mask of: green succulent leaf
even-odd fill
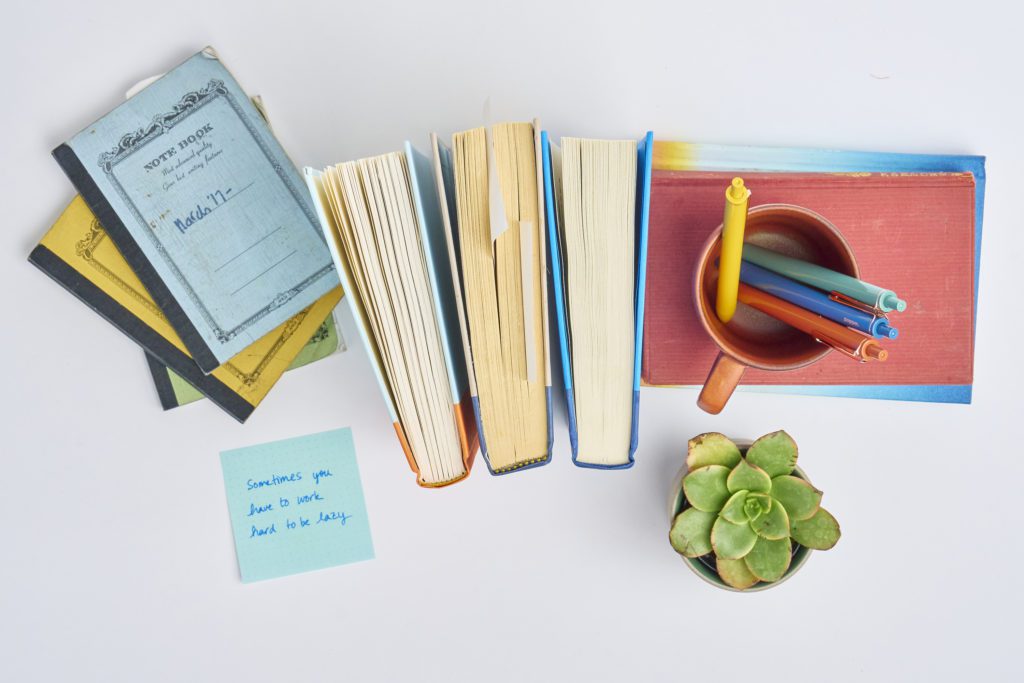
[[[778,431],[763,436],[756,440],[747,450],[746,457],[748,461],[764,470],[771,477],[791,474],[797,462],[798,450],[795,441],[784,431]]]
[[[772,500],[768,495],[761,493],[749,493],[745,501],[743,510],[746,521],[751,521],[758,518],[767,513],[772,504]]]
[[[749,553],[744,557],[744,561],[752,574],[762,581],[771,582],[777,581],[784,576],[790,565],[792,554],[791,540],[787,537],[776,540],[759,538]]]
[[[744,510],[744,504],[749,493],[745,490],[734,493],[728,500],[721,510],[720,515],[730,522],[737,524],[741,524],[749,521]]]
[[[756,584],[759,580],[748,568],[744,559],[733,560],[723,559],[717,559],[717,570],[720,577],[726,584],[734,588],[741,590],[748,588]]]
[[[765,539],[776,540],[788,537],[790,533],[790,520],[786,510],[782,504],[777,501],[762,514],[756,518],[750,520],[750,526],[758,536]]]
[[[723,466],[709,465],[692,471],[684,477],[682,484],[686,498],[694,508],[708,512],[718,512],[729,497],[730,493],[727,487],[727,479],[729,475],[729,469]]]
[[[722,434],[718,433],[706,433],[695,437],[689,440],[686,461],[687,468],[692,471],[698,468],[710,465],[719,465],[731,468],[735,466],[741,458],[740,451],[734,443]]]
[[[771,479],[765,471],[751,464],[745,459],[741,459],[728,475],[727,488],[731,494],[741,490],[747,490],[753,492],[768,493],[771,488]]]
[[[750,527],[749,523],[739,524],[734,524],[719,516],[712,527],[711,538],[711,543],[717,558],[728,559],[739,559],[745,556],[753,547],[757,540],[757,535]]]
[[[670,543],[676,551],[687,557],[693,558],[710,553],[712,549],[710,538],[712,526],[716,518],[716,514],[712,512],[705,512],[691,507],[676,516],[669,534]]]
[[[772,478],[771,496],[785,507],[790,519],[796,521],[809,519],[819,508],[822,496],[822,492],[813,487],[809,482],[791,475],[783,475]]]
[[[802,545],[817,550],[827,550],[833,547],[838,541],[841,535],[839,524],[835,518],[823,508],[819,507],[812,517],[806,520],[795,521],[792,523],[791,534],[792,538]]]

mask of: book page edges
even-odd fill
[[[493,475],[500,475],[543,465],[550,462],[553,443],[553,423],[551,399],[550,340],[548,329],[546,289],[546,274],[541,273],[542,313],[542,332],[543,338],[545,398],[548,437],[545,454],[498,469],[492,468],[482,427],[478,393],[472,358],[472,341],[469,337],[468,324],[465,314],[461,271],[457,253],[457,241],[455,237],[458,228],[455,217],[449,207],[448,197],[454,194],[454,183],[444,172],[444,158],[450,153],[435,132],[430,134],[435,180],[449,247],[449,257],[452,262],[451,270],[462,339],[473,414],[473,419],[465,422],[473,425],[476,436],[470,443],[477,443],[488,470]],[[540,207],[543,200],[543,167],[537,164],[538,209],[539,220],[535,234],[542,249],[545,240],[543,232],[544,212]],[[535,118],[531,124],[534,130],[535,150],[539,155],[541,151],[539,121]],[[542,259],[547,256],[542,250]]]
[[[479,447],[478,433],[471,399],[468,395],[460,402],[453,405],[462,461],[464,466],[464,472],[452,479],[440,482],[426,482],[422,477],[407,440],[402,426],[398,421],[392,423],[403,452],[411,469],[417,476],[417,484],[422,487],[431,489],[442,488],[461,481],[469,476]]]
[[[373,371],[392,422],[397,424],[397,414],[391,389],[384,374],[380,354],[375,341],[370,334],[366,314],[353,285],[347,260],[343,256],[337,242],[336,229],[328,215],[323,201],[322,174],[314,169],[306,167],[303,174],[322,229],[344,291],[348,294],[344,299],[350,308],[359,335],[362,340],[370,358]]]
[[[430,286],[434,311],[441,338],[452,402],[456,404],[467,391],[468,383],[464,353],[459,334],[455,293],[453,288],[454,280],[446,233],[433,165],[427,157],[416,150],[409,141],[405,141],[404,151],[410,175],[411,185]]]
[[[638,145],[638,184],[636,221],[638,238],[635,279],[635,312],[634,379],[629,450],[626,462],[613,464],[592,463],[580,459],[578,449],[578,432],[575,415],[568,327],[556,212],[552,149],[549,132],[543,131],[542,136],[545,211],[549,224],[548,233],[551,252],[551,268],[564,379],[565,384],[572,462],[580,467],[598,469],[626,469],[633,466],[638,445],[639,407],[639,389],[641,385],[641,374],[644,300],[646,283],[647,231],[649,220],[650,194],[653,154],[653,133],[648,131]]]
[[[370,357],[372,367],[401,447],[411,469],[417,476],[417,484],[426,488],[439,488],[459,481],[468,476],[474,460],[477,446],[477,429],[471,419],[467,428],[467,412],[471,411],[470,400],[467,396],[459,403],[455,403],[455,420],[460,443],[461,459],[466,470],[456,478],[442,482],[430,483],[424,481],[414,458],[403,428],[398,419],[390,388],[387,383],[377,348],[370,335],[365,315],[352,287],[347,262],[343,259],[333,234],[334,227],[327,215],[320,196],[321,172],[306,167],[304,173],[310,193],[342,282],[342,289],[350,294],[344,297],[350,307],[359,334]]]
[[[542,329],[544,356],[544,370],[545,386],[552,387],[552,380],[550,350],[550,313],[548,305],[548,293],[546,273],[542,273],[540,280],[542,309]],[[537,183],[538,201],[546,205],[545,174],[544,170],[542,134],[539,118],[533,120],[535,140],[535,163],[537,171]],[[547,268],[549,263],[546,239],[546,226],[548,218],[545,210],[539,210],[538,215],[538,225],[536,233],[540,251],[540,260],[543,268]],[[553,440],[553,435],[549,427],[549,453]]]

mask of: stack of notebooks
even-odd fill
[[[30,260],[144,348],[165,408],[191,401],[197,391],[243,422],[289,366],[321,356],[339,346],[331,312],[343,293],[300,174],[284,153],[263,117],[210,49],[196,54],[54,150],[54,155],[79,193],[30,255]]]
[[[560,355],[573,461],[581,467],[616,469],[631,467],[638,446],[639,386],[697,385],[703,381],[717,351],[696,318],[691,293],[694,261],[700,246],[721,221],[721,188],[738,172],[757,190],[750,204],[793,203],[826,216],[850,242],[866,280],[882,279],[914,304],[900,316],[901,333],[884,368],[835,357],[787,374],[748,370],[743,382],[765,390],[927,401],[970,402],[973,365],[974,320],[984,192],[984,158],[744,148],[635,140],[551,139],[535,120],[481,127],[376,156],[298,173],[257,109],[209,48],[190,58],[58,148],[54,154],[80,193],[34,251],[30,260],[144,347],[165,408],[206,396],[243,421],[286,369],[325,356],[341,345],[330,313],[344,292],[402,448],[420,486],[441,487],[468,477],[478,450],[494,475],[524,470],[550,461],[552,441],[552,348]]]

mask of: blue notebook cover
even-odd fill
[[[255,107],[209,47],[184,62],[54,150],[55,157],[171,323],[202,370],[208,373],[339,285],[332,262],[301,178]]]
[[[568,422],[572,459],[577,466],[596,469],[626,469],[632,467],[638,443],[639,415],[639,401],[643,339],[643,325],[646,279],[647,245],[650,205],[650,192],[653,157],[653,132],[648,132],[638,144],[637,203],[636,217],[637,223],[635,297],[635,330],[632,414],[630,443],[627,462],[619,465],[606,465],[583,462],[578,459],[578,435],[575,412],[570,345],[570,334],[565,302],[563,266],[561,255],[561,241],[558,219],[558,204],[556,199],[554,159],[548,132],[541,132],[541,144],[543,157],[544,195],[551,259],[551,268],[556,322],[566,395]]]
[[[771,147],[733,146],[658,140],[654,145],[654,168],[661,170],[706,171],[737,171],[911,173],[970,172],[975,178],[974,307],[976,324],[978,288],[986,180],[985,156],[967,155],[945,155]],[[973,386],[969,385],[778,385],[764,386],[740,385],[737,390],[758,392],[927,402],[970,404]]]

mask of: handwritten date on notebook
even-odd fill
[[[359,475],[351,430],[345,428],[221,452],[221,461],[229,509],[242,581],[246,583],[370,559],[375,556]]]

